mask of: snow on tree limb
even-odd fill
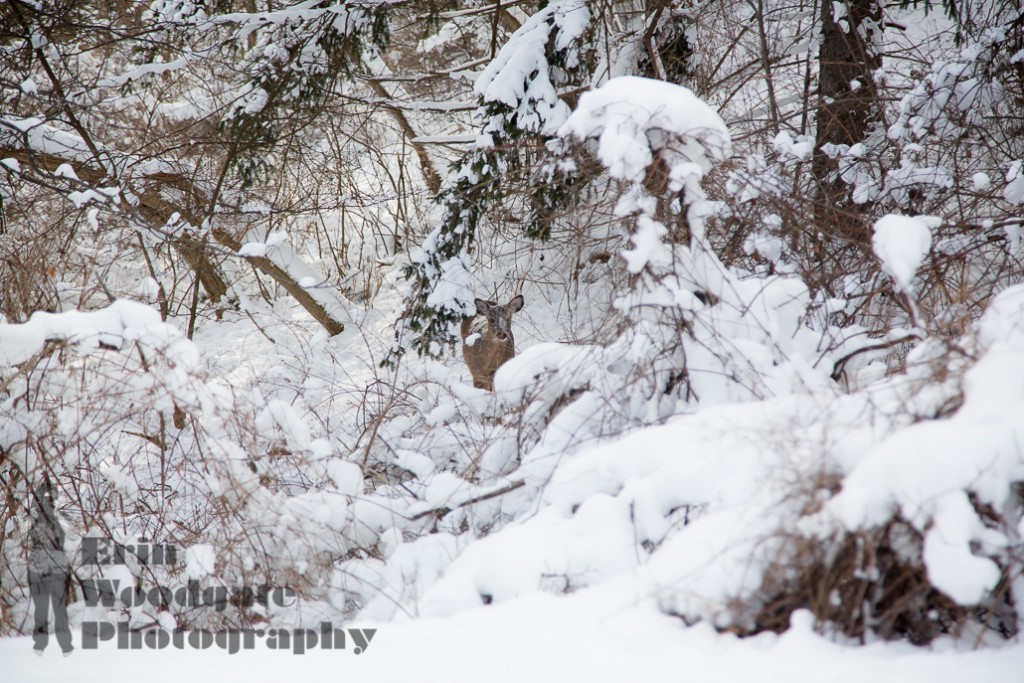
[[[619,77],[610,80],[599,89],[583,94],[577,108],[557,132],[561,136],[573,136],[581,140],[592,138],[598,139],[598,156],[613,177],[635,183],[641,182],[656,153],[660,153],[673,172],[673,192],[682,189],[684,177],[692,173],[706,173],[714,164],[724,161],[731,153],[730,133],[718,113],[685,87],[660,81],[636,77]],[[686,164],[695,164],[697,168],[690,168]]]

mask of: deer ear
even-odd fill
[[[515,297],[509,302],[508,306],[511,311],[516,312],[522,309],[524,305],[524,297],[520,294]]]
[[[474,302],[478,314],[485,314],[489,310],[490,306],[489,302],[479,298],[475,298]]]

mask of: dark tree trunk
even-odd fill
[[[846,184],[837,177],[837,161],[821,150],[825,144],[852,145],[863,141],[878,118],[877,89],[873,76],[875,71],[881,67],[881,57],[872,45],[881,29],[881,12],[876,0],[848,0],[844,2],[822,1],[822,41],[819,53],[819,94],[816,118],[817,129],[812,171],[816,183],[815,222],[819,231],[860,242],[870,241],[870,232],[862,214],[863,207],[851,202]],[[846,9],[846,16],[838,16],[836,6]]]

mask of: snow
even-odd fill
[[[184,555],[185,573],[188,578],[197,580],[206,578],[214,573],[216,566],[216,551],[210,544],[197,544],[186,549]]]
[[[169,62],[145,64],[131,69],[115,77],[101,79],[96,83],[97,87],[118,88],[148,76],[166,74],[187,66],[191,60],[187,57],[180,57]]]
[[[54,176],[67,178],[73,180],[78,180],[78,177],[71,165],[64,163],[65,164],[60,164],[54,172]]]
[[[885,271],[894,279],[898,289],[909,294],[914,293],[911,284],[916,272],[931,248],[932,240],[931,231],[942,223],[938,217],[920,216],[911,217],[890,214],[875,222],[872,243],[875,255],[879,258]]]
[[[96,348],[103,344],[118,348],[138,330],[164,327],[158,312],[149,306],[128,300],[119,300],[107,308],[91,312],[70,311],[57,314],[37,311],[25,324],[0,324],[0,366],[8,366],[23,363],[42,350],[46,341],[64,340],[83,349]]]
[[[3,129],[13,129],[25,135],[30,148],[36,151],[75,161],[88,162],[93,155],[83,140],[76,134],[59,130],[47,124],[41,119],[37,117],[31,117],[21,118],[9,116],[0,116],[0,140],[11,140],[11,134]],[[16,142],[14,146],[21,146]]]
[[[65,131],[51,125],[37,117],[28,117],[0,116],[0,142],[19,149],[24,142],[33,151],[54,156],[70,162],[87,164],[96,162],[93,152],[81,137],[76,133]],[[167,162],[150,158],[144,159],[136,159],[125,153],[99,146],[103,163],[112,162],[119,174],[130,166],[149,173],[164,172],[175,173],[177,169]],[[117,188],[99,188],[101,194],[91,195],[79,192],[79,196],[90,197],[100,200],[104,193],[109,196],[117,195]]]
[[[556,51],[568,52],[567,66],[573,67],[572,46],[582,35],[591,19],[587,3],[580,0],[560,0],[549,4],[520,27],[483,71],[474,85],[474,91],[484,103],[500,103],[512,111],[508,118],[515,118],[517,126],[522,130],[550,134],[565,120],[569,113],[567,105],[558,97],[555,84],[550,80],[549,69],[545,55],[545,46],[552,40]],[[484,132],[495,129],[496,123],[492,123]]]
[[[156,299],[160,293],[160,285],[154,278],[146,276],[140,283],[137,292],[138,296],[143,300],[152,301]]]
[[[833,516],[850,530],[882,522],[895,507],[925,536],[925,563],[932,582],[960,604],[975,604],[995,586],[999,573],[993,561],[978,554],[975,548],[1000,549],[1012,540],[986,526],[965,494],[970,490],[982,501],[1000,509],[1012,494],[1006,483],[1024,478],[1024,461],[1018,444],[1024,442],[1024,372],[1019,365],[1024,357],[1024,286],[1017,286],[1000,293],[979,324],[979,340],[984,357],[963,375],[963,407],[950,419],[919,422],[895,433],[868,450],[845,479],[842,491],[826,505],[823,517]]]
[[[731,145],[728,130],[718,114],[688,89],[682,86],[638,77],[616,77],[597,90],[585,93],[580,99],[579,105],[559,131],[560,136],[574,136],[579,139],[598,138],[598,157],[615,178],[640,183],[652,159],[652,152],[664,152],[669,168],[679,168],[681,163],[692,162],[706,172],[712,161],[722,161],[730,155]],[[660,145],[658,130],[674,137],[680,144]]]
[[[420,619],[399,623],[360,623],[357,627],[378,629],[365,652],[356,656],[349,641],[346,650],[307,649],[301,656],[261,647],[232,654],[216,646],[204,652],[169,647],[162,650],[120,651],[103,642],[96,651],[77,649],[69,658],[61,658],[52,645],[41,658],[33,656],[30,637],[0,639],[0,653],[11,680],[44,683],[70,680],[93,683],[145,673],[148,681],[159,683],[190,679],[231,682],[285,678],[306,681],[338,681],[339,671],[351,679],[400,682],[417,679],[475,683],[484,671],[489,681],[517,683],[525,680],[678,681],[681,672],[695,681],[757,681],[765,683],[811,683],[826,678],[837,683],[928,681],[940,683],[968,680],[1007,681],[1024,668],[1024,647],[1017,645],[993,651],[944,646],[929,650],[898,644],[877,643],[855,649],[812,633],[802,612],[793,615],[794,628],[780,636],[765,634],[749,640],[718,634],[705,625],[686,629],[678,620],[657,613],[650,605],[650,596],[635,596],[621,590],[559,598],[542,594],[441,619]]]
[[[781,153],[789,155],[800,161],[808,160],[813,152],[814,144],[813,137],[806,135],[797,136],[796,141],[790,133],[786,131],[782,131],[774,137],[773,144],[775,149]]]
[[[443,135],[417,136],[409,141],[419,144],[468,144],[476,142],[479,136],[476,134],[457,134],[453,135]]]
[[[1024,161],[1018,160],[1011,164],[1006,174],[1007,186],[1004,188],[1003,195],[1006,201],[1012,204],[1020,204],[1024,203]]]
[[[244,257],[266,257],[268,246],[265,242],[247,242],[241,246],[238,252],[238,255]]]
[[[90,189],[82,191],[72,191],[67,193],[67,198],[79,209],[93,202],[100,204],[111,202],[118,203],[119,199],[119,188],[115,187],[102,188]]]

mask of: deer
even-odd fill
[[[493,380],[496,369],[515,355],[514,339],[511,328],[512,315],[524,307],[524,297],[520,294],[513,298],[505,305],[499,305],[495,302],[478,298],[474,300],[477,314],[463,319],[461,326],[461,335],[463,342],[463,356],[473,378],[474,387],[493,392]]]

